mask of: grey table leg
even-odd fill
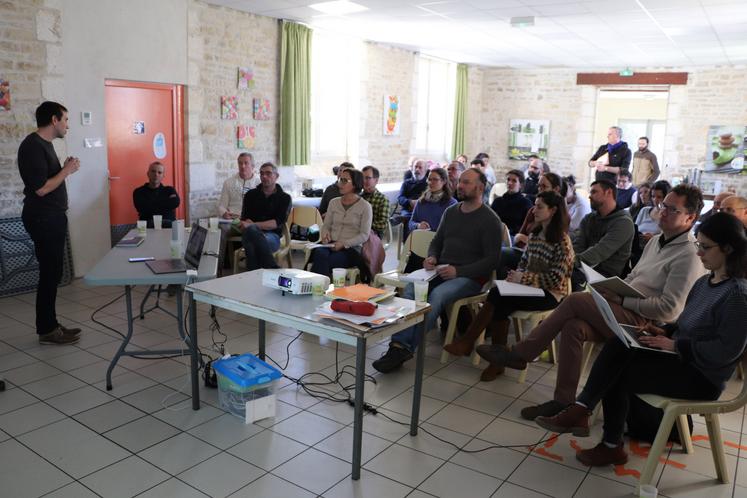
[[[415,378],[413,390],[413,401],[411,414],[410,435],[415,437],[418,431],[418,427],[423,375],[424,368],[425,348],[425,320],[418,325],[418,333],[419,339],[416,352],[416,363]]]
[[[192,391],[192,404],[193,410],[199,410],[200,406],[200,400],[198,376],[199,362],[198,354],[197,313],[196,304],[193,293],[190,293],[189,300],[189,335],[190,351],[191,355],[190,360],[190,368]],[[182,329],[183,325],[182,296],[182,289],[181,289],[177,296],[177,306],[179,317],[178,321],[180,329],[180,335],[184,336]]]
[[[108,392],[113,389],[111,375],[115,366],[125,350],[133,334],[133,322],[132,303],[131,286],[125,285],[125,292],[126,310],[127,318],[127,333],[112,360],[107,370],[106,377],[106,388]]]
[[[259,332],[258,333],[258,341],[259,353],[258,355],[260,359],[265,360],[265,340],[266,322],[260,318],[258,328]]]
[[[353,446],[352,469],[352,480],[360,480],[360,474],[362,447],[362,435],[364,394],[366,339],[363,337],[358,337],[357,341],[356,360],[355,394],[354,405],[354,423]]]

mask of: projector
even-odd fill
[[[314,282],[321,282],[323,290],[326,290],[330,283],[329,277],[298,269],[284,269],[267,269],[263,270],[262,279],[262,284],[266,287],[283,291],[296,295],[311,294]]]

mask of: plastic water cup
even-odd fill
[[[346,278],[347,270],[344,268],[335,268],[332,270],[333,276],[333,283],[335,288],[344,287]]]
[[[137,223],[137,227],[138,235],[145,237],[147,233],[147,221],[145,220],[138,220]]]
[[[647,484],[645,485],[641,485],[639,489],[639,498],[657,498],[658,494],[658,491],[656,487],[652,485]]]
[[[208,219],[206,218],[200,218],[198,222],[199,226],[203,228],[208,229]]]
[[[155,229],[157,230],[161,230],[162,228],[162,215],[154,215],[153,218],[153,224]]]
[[[413,283],[414,287],[414,296],[416,302],[423,303],[427,302],[429,282],[427,281],[417,281]]]
[[[321,278],[317,279],[315,278],[312,282],[312,295],[315,297],[323,297],[325,292],[324,283],[324,279]]]
[[[218,231],[219,229],[219,218],[217,217],[210,217],[209,220],[209,227],[210,231]]]

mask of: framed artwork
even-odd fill
[[[399,135],[400,126],[399,113],[400,104],[398,96],[392,95],[385,95],[383,98],[383,134],[386,136],[390,136]]]
[[[255,85],[254,77],[252,69],[247,67],[239,67],[238,70],[237,89],[253,89]]]
[[[522,160],[527,160],[529,155],[536,155],[545,161],[547,158],[547,149],[549,142],[549,134],[550,120],[522,119],[510,119],[509,126],[508,155],[509,159]]]
[[[256,137],[255,127],[246,125],[238,125],[237,128],[237,148],[242,149],[250,149],[254,147],[255,143],[255,135]]]
[[[238,98],[235,96],[221,96],[221,119],[238,119]]]
[[[709,127],[706,146],[705,163],[705,171],[714,172],[730,172],[741,171],[744,169],[745,157],[745,141],[747,141],[747,127],[743,126],[721,126],[715,125]]]
[[[2,78],[0,78],[0,111],[7,111],[11,109],[11,100],[10,85],[9,81]]]
[[[255,98],[253,101],[253,115],[255,120],[270,120],[270,103],[268,99]]]

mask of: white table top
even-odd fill
[[[131,263],[127,260],[131,257],[154,257],[158,259],[170,259],[170,251],[171,229],[162,230],[148,229],[145,241],[137,247],[114,247],[85,275],[84,282],[89,285],[99,286],[104,285],[124,285],[185,284],[189,281],[186,273],[154,274],[144,262]],[[198,271],[197,281],[215,278],[217,274],[218,258],[207,254],[202,254]],[[220,240],[220,231],[208,233],[203,253],[218,254]],[[137,230],[133,229],[124,237],[130,237],[137,234]]]
[[[332,339],[346,344],[355,345],[358,337],[364,336],[368,339],[380,340],[408,327],[423,321],[425,313],[431,308],[426,304],[417,304],[411,300],[395,298],[382,304],[400,307],[404,318],[390,325],[362,332],[334,321],[325,319],[318,321],[311,316],[315,309],[324,301],[324,297],[314,297],[310,295],[294,295],[262,286],[261,280],[262,270],[253,271],[188,285],[186,290],[194,293],[195,300],[203,302],[253,317]]]

